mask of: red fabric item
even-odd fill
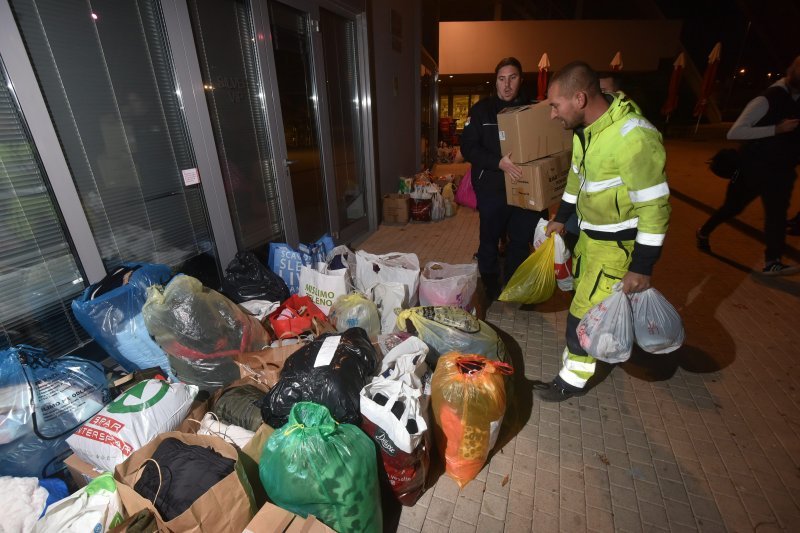
[[[661,114],[668,116],[677,109],[678,103],[678,95],[679,89],[684,67],[676,66],[673,70],[670,81],[667,98],[661,109]]]
[[[538,74],[537,85],[538,94],[537,95],[537,100],[542,101],[546,99],[548,79],[549,75],[548,69],[540,69]]]
[[[277,338],[283,338],[296,336],[304,332],[312,329],[313,324],[312,319],[316,318],[321,321],[328,321],[323,312],[318,308],[308,296],[301,296],[294,294],[284,302],[272,313],[268,317],[269,322]],[[280,316],[287,309],[292,316],[288,318]]]

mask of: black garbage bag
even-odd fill
[[[288,287],[282,278],[268,269],[265,265],[258,260],[254,253],[245,251],[237,253],[235,257],[229,264],[225,272],[221,291],[232,300],[237,303],[253,300],[266,300],[272,302],[282,302],[289,298],[290,294]]]
[[[264,422],[276,429],[284,425],[294,404],[305,401],[321,404],[328,408],[334,419],[340,423],[360,425],[360,392],[378,368],[377,353],[364,329],[355,326],[340,334],[326,334],[319,337],[290,356],[285,363],[278,382],[266,395],[259,404]]]

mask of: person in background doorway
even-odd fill
[[[800,266],[782,263],[787,225],[787,214],[796,177],[795,168],[800,160],[800,55],[789,66],[785,78],[778,80],[759,96],[749,102],[727,134],[728,140],[742,140],[739,174],[728,184],[724,203],[696,232],[697,247],[702,251],[711,252],[709,237],[716,227],[741,213],[756,197],[761,197],[765,213],[765,263],[761,273],[765,275],[783,275],[800,272]]]
[[[513,154],[501,154],[497,116],[498,112],[507,107],[522,105],[529,102],[521,96],[522,68],[517,58],[509,57],[500,61],[496,67],[496,94],[481,100],[471,108],[461,136],[461,152],[464,158],[472,164],[472,182],[476,195],[480,220],[479,232],[478,267],[489,301],[495,300],[499,296],[504,281],[508,280],[519,265],[528,257],[534,231],[539,218],[547,218],[547,211],[532,211],[507,205],[504,172],[514,181],[522,177],[522,169],[511,161]],[[508,236],[505,254],[504,280],[499,277],[501,273],[498,246],[501,238]]]
[[[638,107],[622,93],[606,94],[601,92],[597,74],[584,62],[574,62],[566,66],[553,77],[549,91],[551,118],[560,120],[565,129],[574,129],[572,164],[558,212],[546,229],[547,235],[555,231],[563,234],[565,222],[576,212],[581,227],[573,261],[573,269],[575,293],[567,315],[566,347],[563,354],[563,367],[551,382],[534,384],[537,394],[542,401],[558,402],[583,393],[587,382],[595,371],[595,360],[581,347],[577,333],[579,322],[589,309],[609,296],[618,282],[626,295],[648,289],[653,268],[660,255],[670,216],[669,192],[665,171],[666,156],[660,132],[641,115]]]
[[[622,87],[620,72],[607,71],[609,72],[603,72],[598,74],[599,81],[601,92],[608,94],[612,94],[621,91]]]

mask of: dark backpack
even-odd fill
[[[739,174],[741,163],[741,155],[737,149],[727,148],[719,151],[707,162],[712,173],[724,179],[735,179]]]

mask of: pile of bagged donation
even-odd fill
[[[472,186],[469,169],[460,180],[454,172],[436,176],[427,170],[410,177],[400,178],[398,192],[386,195],[382,198],[382,223],[398,225],[410,222],[436,222],[455,215],[459,204],[476,210],[477,202]]]
[[[72,355],[53,359],[36,347],[20,345],[0,352],[0,488],[9,495],[0,525],[2,531],[182,531],[238,532],[309,531],[369,532],[382,530],[382,486],[404,505],[413,505],[428,487],[431,457],[438,448],[449,474],[461,487],[478,475],[496,442],[506,407],[505,387],[512,370],[498,334],[471,312],[477,281],[477,266],[428,263],[421,268],[416,255],[407,253],[376,255],[334,246],[328,237],[306,247],[272,244],[266,266],[250,253],[239,253],[226,270],[220,293],[163,265],[125,264],[85,291],[71,306],[77,320],[118,365],[109,377],[101,365]]]

